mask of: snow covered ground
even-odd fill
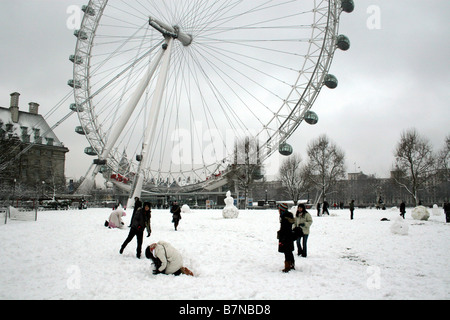
[[[296,257],[296,270],[286,274],[282,273],[284,257],[277,250],[276,232],[279,227],[277,210],[257,211],[240,211],[238,219],[223,219],[221,210],[199,210],[184,214],[177,231],[174,231],[169,210],[152,210],[152,236],[144,239],[144,247],[160,240],[168,241],[183,253],[185,265],[195,273],[195,277],[182,276],[153,275],[151,262],[144,257],[140,260],[135,257],[136,240],[132,241],[121,256],[118,250],[128,234],[128,228],[111,230],[102,226],[112,210],[106,209],[90,209],[85,210],[39,212],[37,222],[8,221],[7,225],[0,225],[0,255],[2,270],[0,274],[0,299],[247,299],[450,299],[450,224],[445,224],[444,215],[430,217],[430,221],[416,221],[411,218],[411,209],[407,210],[408,235],[393,234],[390,228],[400,212],[392,210],[381,211],[365,209],[355,209],[355,220],[349,220],[349,210],[331,211],[331,216],[317,217],[315,210],[311,210],[314,221],[308,243],[308,258]],[[124,222],[128,225],[131,214],[129,212]],[[380,221],[384,216],[392,221]]]

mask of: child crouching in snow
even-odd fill
[[[110,214],[109,219],[108,221],[105,221],[105,227],[114,228],[123,228],[124,226],[124,222],[122,221],[122,217],[125,216],[126,216],[126,214],[121,206],[120,206]]]
[[[187,268],[183,266],[183,259],[181,255],[170,243],[163,241],[159,241],[158,243],[154,243],[147,247],[145,253],[146,257],[152,260],[156,267],[152,274],[158,274],[160,273],[177,275],[184,274],[194,276],[194,274]]]

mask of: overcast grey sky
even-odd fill
[[[327,134],[346,154],[348,172],[361,171],[381,177],[387,177],[394,160],[393,152],[402,132],[410,128],[415,128],[432,143],[436,151],[444,146],[445,137],[449,135],[450,69],[449,65],[450,49],[448,37],[450,33],[450,0],[355,0],[356,8],[352,14],[342,14],[340,32],[350,38],[352,46],[348,52],[337,51],[330,72],[339,78],[339,86],[336,90],[323,89],[313,108],[320,118],[319,122],[315,127],[303,123],[288,142],[306,159],[306,145],[322,134]],[[0,16],[0,106],[9,107],[10,92],[21,92],[20,102],[21,110],[26,110],[30,101],[40,103],[40,114],[46,115],[70,90],[66,83],[72,76],[72,65],[67,57],[74,52],[76,39],[66,24],[74,12],[67,11],[74,5],[80,7],[88,1],[66,0],[0,0],[1,5]],[[70,150],[66,158],[66,176],[77,179],[85,173],[93,159],[82,152],[88,144],[85,138],[73,132],[78,120],[75,114],[54,131]],[[48,120],[51,126],[69,111],[71,100]]]

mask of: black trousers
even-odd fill
[[[143,235],[144,229],[140,230],[137,230],[133,228],[131,228],[129,234],[127,238],[122,245],[122,249],[126,249],[125,248],[132,239],[136,236],[137,240],[137,246],[136,253],[137,257],[140,257],[142,249],[143,237]]]
[[[303,234],[301,237],[296,240],[298,251],[298,255],[302,255],[302,257],[307,257],[307,245],[308,235]]]

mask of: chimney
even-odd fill
[[[11,96],[10,109],[12,121],[15,123],[18,123],[19,117],[19,99],[20,93],[15,92],[11,94]]]
[[[29,113],[34,114],[36,114],[37,116],[38,112],[39,104],[34,102],[30,102],[29,105]]]

